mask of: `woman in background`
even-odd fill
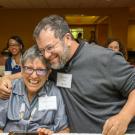
[[[127,58],[127,52],[124,46],[121,42],[120,40],[116,39],[108,39],[105,44],[105,47],[108,48],[109,48],[116,52],[121,52],[125,59],[127,60],[128,56]]]
[[[7,47],[10,53],[11,53],[11,57],[8,58],[5,64],[5,71],[11,71],[12,74],[16,73],[21,71],[21,68],[20,63],[22,55],[22,51],[24,47],[24,45],[22,39],[18,36],[13,36],[9,38],[7,43]]]

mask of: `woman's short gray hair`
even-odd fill
[[[46,64],[47,66],[45,58],[41,55],[38,49],[37,45],[34,45],[27,50],[25,52],[22,57],[21,62],[22,66],[25,66],[23,65],[27,62],[26,61],[30,59],[32,61],[37,58],[39,58],[45,66]]]

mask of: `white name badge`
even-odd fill
[[[46,110],[57,110],[57,105],[56,96],[45,96],[43,97],[39,97],[39,105],[38,109],[39,111]]]
[[[71,74],[57,73],[57,80],[56,85],[60,87],[69,88],[71,88],[72,76],[72,74]]]

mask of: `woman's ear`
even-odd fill
[[[20,64],[21,68],[21,74],[23,71],[23,66],[24,65]]]
[[[8,46],[7,50],[10,52],[10,50]]]
[[[48,74],[50,75],[52,71],[53,70],[49,69]]]
[[[50,68],[48,71],[47,78],[48,78],[52,71]]]
[[[22,50],[22,44],[20,44],[20,50]]]

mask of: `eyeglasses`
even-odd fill
[[[9,47],[18,47],[20,45],[18,44],[9,44]]]
[[[51,44],[47,46],[46,47],[41,49],[39,47],[39,50],[42,56],[43,54],[44,56],[45,51],[46,52],[50,53],[54,51],[55,47],[58,43],[60,41],[57,42],[53,45]]]
[[[49,69],[34,69],[30,67],[26,66],[25,66],[21,69],[23,69],[23,72],[28,73],[26,74],[32,75],[34,71],[35,71],[38,76],[45,76],[47,74],[48,70]]]

